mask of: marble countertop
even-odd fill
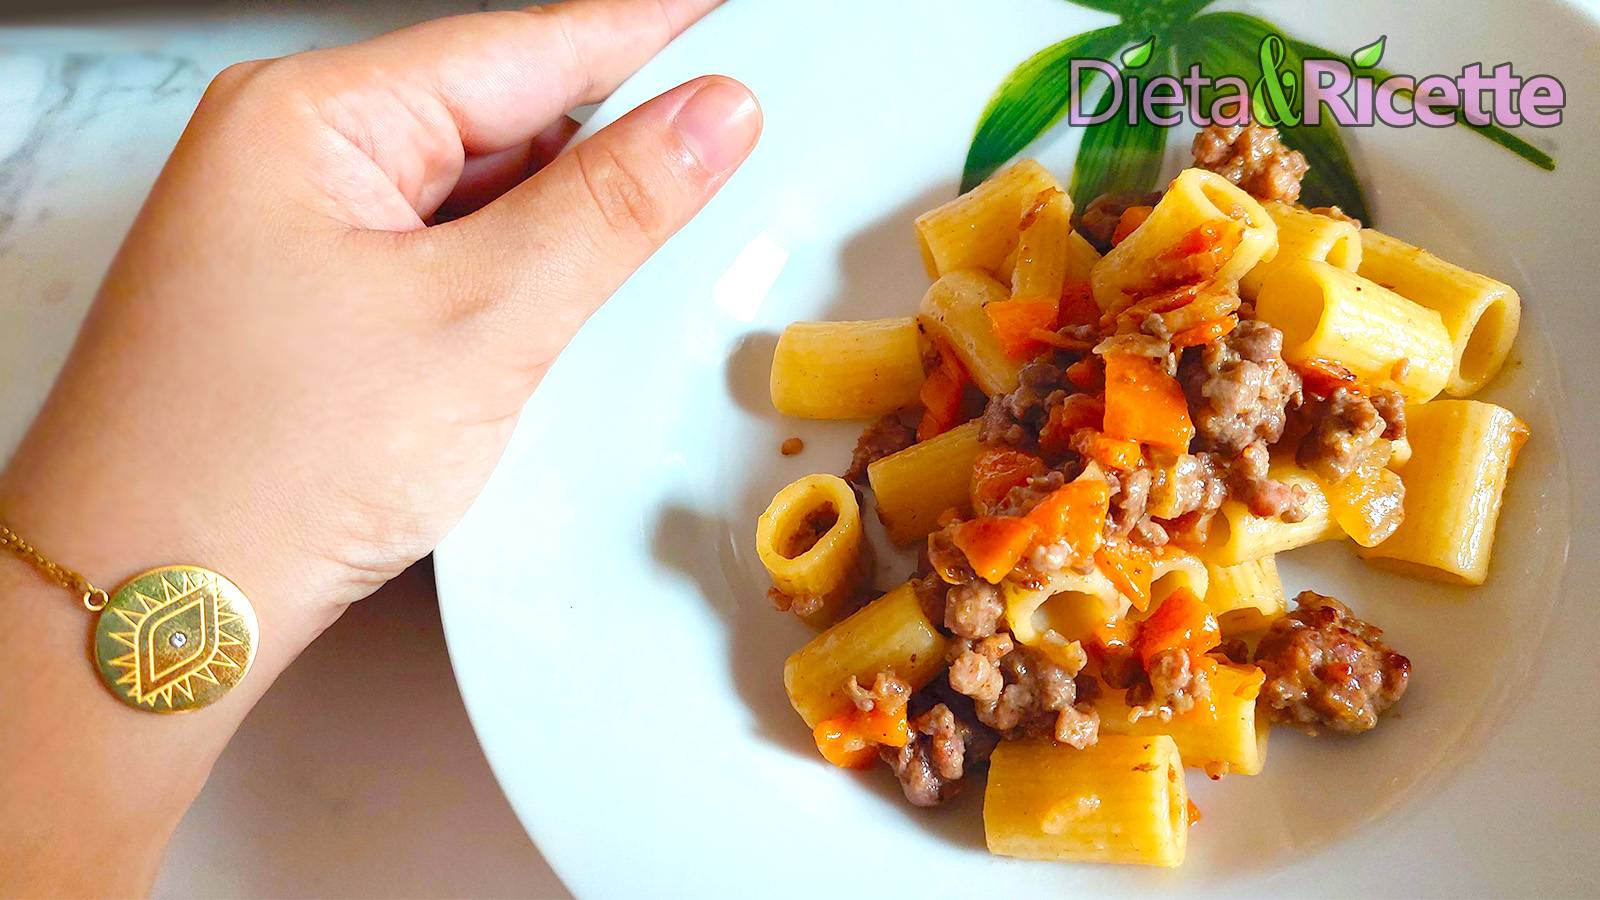
[[[425,562],[349,612],[280,679],[245,723],[174,838],[155,892],[172,897],[565,896],[567,892],[518,824],[483,758],[455,686],[440,627],[431,569]],[[343,43],[424,19],[482,8],[481,3],[428,0],[401,4],[374,2],[307,4],[207,3],[143,12],[121,7],[105,12],[0,20],[0,282],[7,286],[0,304],[0,453],[9,454],[47,392],[111,257],[210,77],[234,61]]]

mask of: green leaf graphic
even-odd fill
[[[1072,58],[1109,58],[1130,39],[1124,25],[1115,25],[1077,35],[1046,48],[1024,62],[1011,72],[992,96],[982,114],[966,159],[961,186],[963,192],[971,189],[1055,124],[1065,113],[1071,98],[1072,78],[1070,67]],[[1080,94],[1091,81],[1086,76]]]
[[[1097,11],[1110,13],[1120,16],[1126,15],[1136,10],[1144,0],[1068,0],[1074,5]]]
[[[1115,191],[1147,192],[1155,187],[1162,165],[1169,130],[1140,118],[1138,124],[1128,125],[1126,113],[1120,110],[1111,119],[1085,128],[1074,166],[1069,195],[1084,205],[1104,193]],[[1174,55],[1170,47],[1156,58],[1156,66],[1148,73],[1149,77],[1175,74]],[[1112,97],[1107,92],[1100,97],[1095,110],[1097,114],[1105,112]]]
[[[1356,49],[1351,55],[1351,59],[1354,65],[1359,68],[1370,68],[1377,65],[1381,60],[1384,54],[1386,43],[1386,35],[1382,35],[1375,42]]]
[[[1281,137],[1286,145],[1303,153],[1311,167],[1303,181],[1300,202],[1308,206],[1337,205],[1348,214],[1368,222],[1371,214],[1337,125],[1330,117],[1324,117],[1320,124],[1280,128]],[[1213,78],[1231,75],[1252,83],[1261,76],[1259,57],[1261,42],[1267,35],[1280,33],[1276,27],[1260,19],[1241,13],[1224,12],[1206,14],[1194,20],[1179,37],[1183,57],[1201,60]],[[1301,70],[1303,54],[1297,42],[1286,39],[1285,68],[1295,71]]]
[[[1123,52],[1120,57],[1121,64],[1123,69],[1136,69],[1145,66],[1150,60],[1155,42],[1155,37],[1151,36],[1141,43]]]

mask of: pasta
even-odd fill
[[[1480,401],[1446,400],[1412,408],[1408,414],[1413,456],[1401,476],[1405,485],[1405,516],[1397,532],[1375,547],[1357,552],[1374,563],[1424,577],[1476,586],[1485,582],[1508,473],[1528,429],[1508,410]]]
[[[1437,312],[1420,306],[1366,279],[1323,262],[1303,260],[1278,268],[1261,288],[1256,301],[1257,316],[1282,330],[1284,343],[1283,357],[1288,361],[1330,360],[1342,365],[1365,383],[1397,389],[1408,401],[1421,402],[1434,398],[1444,387],[1451,369],[1452,352],[1449,337]]]
[[[1071,204],[1065,193],[1054,189],[1047,189],[1034,198],[1026,198],[1023,205],[1019,242],[1012,278],[1011,296],[1018,298],[1046,298],[1053,301],[1058,300],[1066,283],[1069,247],[1068,240],[1071,230]]]
[[[1467,397],[1481,388],[1503,367],[1520,326],[1520,295],[1506,284],[1459,267],[1386,234],[1369,228],[1361,232],[1363,256],[1359,271],[1362,276],[1388,288],[1418,304],[1439,313],[1452,345],[1452,366],[1444,391],[1452,397]]]
[[[1242,297],[1254,300],[1265,281],[1279,269],[1290,263],[1302,260],[1325,262],[1344,271],[1357,271],[1362,259],[1363,247],[1361,232],[1355,223],[1310,212],[1302,208],[1271,200],[1262,205],[1277,227],[1278,252],[1272,259],[1258,264],[1240,280],[1239,290]]]
[[[780,341],[772,373],[772,401],[782,412],[819,418],[883,417],[863,431],[845,477],[868,489],[890,542],[920,546],[910,580],[862,607],[862,525],[852,485],[832,476],[809,476],[782,490],[757,525],[757,551],[773,577],[773,603],[826,630],[787,660],[784,687],[826,762],[844,768],[887,767],[913,806],[940,805],[988,763],[983,824],[991,853],[1036,859],[1179,865],[1196,813],[1186,798],[1185,765],[1214,777],[1262,772],[1272,723],[1350,735],[1372,729],[1406,691],[1413,668],[1376,627],[1336,599],[1307,590],[1287,599],[1276,556],[1311,543],[1340,540],[1371,563],[1470,585],[1484,582],[1507,476],[1528,429],[1508,411],[1488,403],[1433,398],[1474,388],[1500,367],[1517,325],[1516,292],[1342,218],[1282,202],[1302,169],[1271,128],[1210,128],[1194,143],[1198,165],[1174,177],[1158,199],[1096,198],[1075,225],[1072,201],[1043,166],[1024,160],[915,222],[930,278],[915,320],[793,325]]]
[[[1138,864],[1174,867],[1182,863],[1186,849],[1189,806],[1179,750],[1171,738],[1163,735],[1144,737],[1106,735],[1093,748],[1078,750],[1042,742],[1011,742],[1000,745],[992,757],[984,801],[984,823],[987,846],[995,854],[1029,859]]]
[[[1332,517],[1322,485],[1309,473],[1287,464],[1274,464],[1269,477],[1306,492],[1305,517],[1299,522],[1288,522],[1276,517],[1265,517],[1252,514],[1245,503],[1231,499],[1225,502],[1211,528],[1207,543],[1196,551],[1205,562],[1214,566],[1230,566],[1322,541],[1336,539],[1344,534]]]
[[[803,598],[815,610],[806,616],[808,624],[819,625],[830,621],[840,606],[854,591],[861,578],[862,527],[856,496],[844,480],[832,475],[809,475],[780,490],[757,523],[757,551],[777,590],[794,598]]]
[[[1025,160],[998,173],[971,191],[916,218],[915,229],[928,275],[932,280],[962,269],[976,269],[998,274],[1003,263],[1017,247],[1020,221],[1019,211],[1042,191],[1048,189],[1061,190],[1061,185],[1049,171],[1035,161]]]
[[[876,417],[916,403],[924,377],[919,334],[914,317],[872,321],[848,322],[798,322],[788,326],[778,340],[771,372],[770,391],[774,407],[784,415],[821,419],[854,419]]]
[[[867,469],[869,482],[877,502],[877,512],[891,539],[898,544],[906,544],[924,537],[935,528],[940,516],[949,510],[970,511],[970,485],[973,464],[982,449],[976,423],[969,423],[874,462]]]
[[[991,395],[1005,393],[1016,386],[1020,364],[1002,350],[983,307],[990,302],[1007,299],[1009,294],[1000,283],[979,271],[961,270],[940,277],[925,293],[921,306],[920,321],[930,334],[946,342],[955,352],[980,389]]]
[[[1262,261],[1270,260],[1277,251],[1277,227],[1258,202],[1217,174],[1190,168],[1175,178],[1147,220],[1095,266],[1091,280],[1095,301],[1105,310],[1120,310],[1140,294],[1157,292],[1167,284],[1162,274],[1181,260],[1185,241],[1207,228],[1215,232],[1212,241],[1237,242],[1211,278],[1219,282],[1235,282]]]
[[[1111,733],[1143,737],[1167,735],[1174,741],[1185,766],[1203,768],[1212,778],[1227,774],[1258,775],[1264,766],[1270,725],[1258,711],[1256,700],[1265,677],[1259,668],[1224,664],[1217,666],[1211,675],[1211,690],[1206,702],[1166,721],[1150,715],[1134,720],[1134,713],[1121,692],[1106,692],[1095,701],[1102,729]]]
[[[788,658],[784,667],[784,685],[792,706],[810,728],[847,710],[853,704],[844,691],[847,680],[853,676],[862,684],[870,684],[879,672],[892,672],[912,687],[920,688],[943,671],[946,640],[927,619],[910,584],[902,584],[825,631]]]
[[[1206,604],[1216,617],[1224,637],[1232,637],[1259,630],[1287,612],[1287,605],[1274,554],[1226,566],[1206,565],[1210,586],[1204,597]]]

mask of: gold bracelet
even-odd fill
[[[242,591],[226,577],[202,567],[184,565],[162,566],[134,576],[108,594],[77,573],[50,560],[6,526],[0,523],[0,544],[60,585],[78,593],[84,608],[98,615],[89,651],[102,681],[117,698],[137,709],[165,713],[193,710],[215,702],[243,678],[252,663],[258,641],[258,625],[254,610]]]

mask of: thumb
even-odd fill
[[[441,288],[458,298],[464,288],[471,306],[518,341],[521,354],[535,354],[534,364],[549,363],[582,324],[658,247],[695,215],[751,151],[761,129],[761,114],[753,95],[742,84],[722,76],[707,76],[686,83],[646,103],[588,139],[568,149],[536,174],[470,216],[426,230],[427,240],[450,245],[428,247],[429,257],[448,255],[450,277],[468,281]]]

